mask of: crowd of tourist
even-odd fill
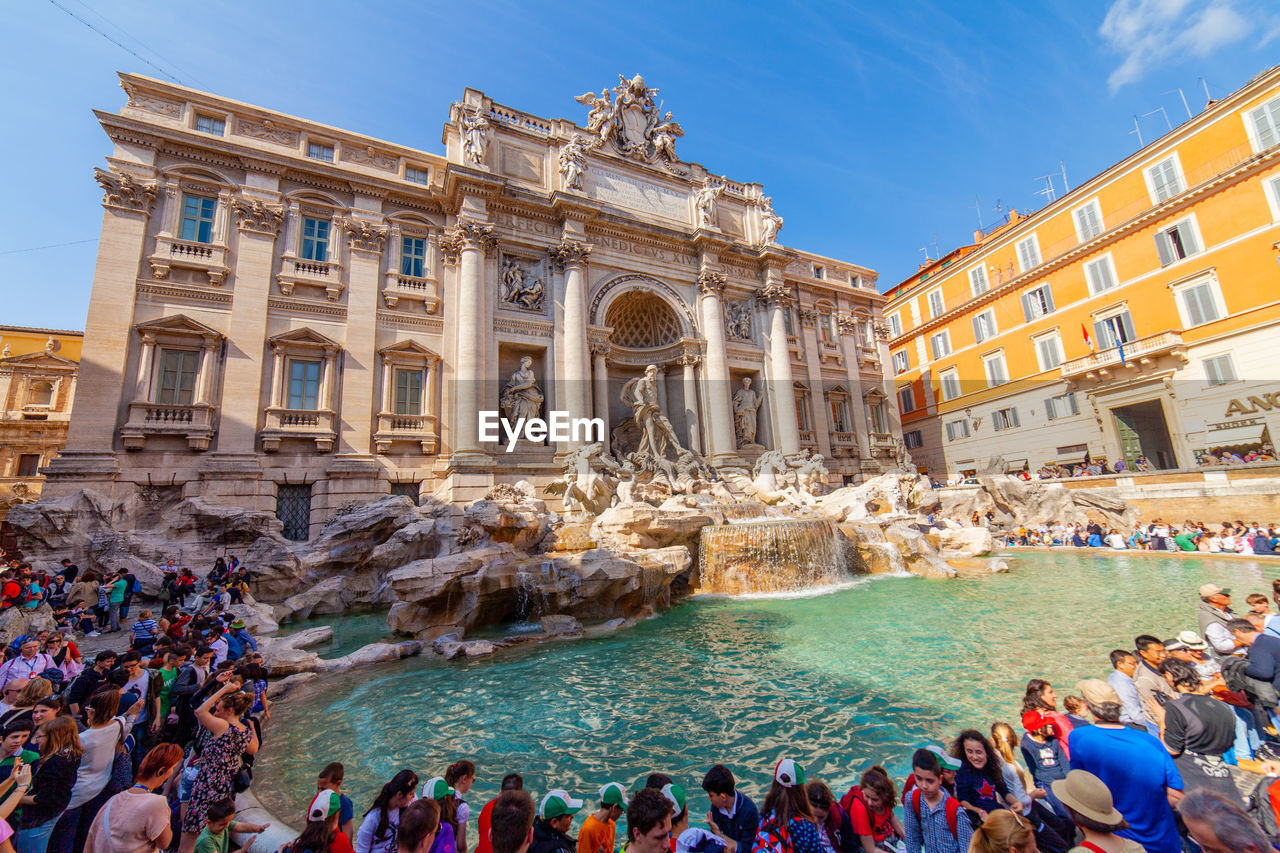
[[[321,768],[306,814],[284,816],[302,830],[283,853],[872,853],[877,850],[917,853],[1126,853],[1194,850],[1262,853],[1280,838],[1280,618],[1271,607],[1280,600],[1280,579],[1268,595],[1250,594],[1246,612],[1235,613],[1230,591],[1208,583],[1198,590],[1195,627],[1168,639],[1145,634],[1108,656],[1106,677],[1084,679],[1066,696],[1040,677],[1027,682],[1020,718],[964,729],[945,745],[925,745],[910,755],[910,775],[897,781],[880,765],[863,768],[856,784],[841,792],[806,774],[800,758],[782,758],[758,807],[725,764],[714,764],[701,778],[698,798],[681,780],[654,771],[638,791],[605,779],[589,803],[560,787],[533,798],[516,771],[502,777],[501,795],[479,807],[473,835],[468,797],[479,769],[464,758],[423,782],[413,769],[400,769],[361,810],[342,792],[345,768],[337,761]],[[70,633],[58,631],[16,638],[0,667],[0,853],[155,853],[227,853],[247,849],[268,826],[237,819],[234,795],[247,789],[269,711],[266,676],[255,640],[223,606],[249,574],[233,560],[217,565],[211,580],[179,585],[183,570],[166,571],[167,596],[154,611],[141,608],[116,647],[83,659]],[[66,560],[55,578],[16,560],[0,573],[0,609],[27,607],[34,596],[49,602],[87,580]],[[69,631],[109,631],[131,604],[107,592],[105,625],[93,604],[88,626],[72,619]]]
[[[1256,521],[1225,521],[1213,526],[1187,519],[1179,525],[1156,519],[1148,523],[1138,524],[1125,531],[1096,522],[1020,525],[1013,529],[994,534],[999,544],[1009,547],[1045,547],[1104,548],[1114,550],[1137,550],[1249,555],[1270,557],[1280,555],[1280,526],[1262,524]],[[969,521],[970,526],[991,526],[993,519],[975,513]]]

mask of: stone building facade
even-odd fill
[[[303,538],[343,503],[394,493],[459,501],[477,498],[495,483],[527,479],[540,486],[559,474],[564,444],[482,441],[480,412],[518,410],[602,419],[614,451],[627,445],[631,411],[620,399],[624,384],[655,364],[662,407],[681,439],[715,465],[748,465],[763,449],[822,453],[835,484],[875,473],[893,452],[898,417],[881,366],[887,362],[875,272],[864,267],[786,247],[776,240],[782,223],[760,185],[722,178],[675,155],[682,127],[658,112],[655,94],[639,77],[583,98],[586,127],[522,113],[469,88],[449,110],[441,156],[143,77],[121,75],[128,102],[119,113],[96,113],[115,150],[95,175],[104,190],[104,215],[86,336],[83,386],[65,451],[52,465],[47,495],[92,488],[120,500],[142,487],[280,513],[291,536]]]
[[[48,465],[64,445],[75,393],[82,335],[74,331],[6,326],[0,326],[0,522],[14,504],[32,502],[40,497],[45,479],[40,470]]]

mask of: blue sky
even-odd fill
[[[9,131],[0,138],[7,188],[0,239],[0,277],[6,298],[2,324],[83,328],[102,213],[92,171],[111,150],[90,110],[117,111],[124,101],[116,70],[175,77],[188,85],[437,153],[448,106],[469,84],[507,105],[544,116],[586,119],[573,96],[616,83],[618,74],[643,73],[687,132],[678,153],[736,180],[762,182],[786,223],[780,239],[787,244],[869,266],[880,271],[882,290],[910,274],[924,258],[968,241],[979,218],[990,226],[999,204],[1024,210],[1044,204],[1042,176],[1064,167],[1073,186],[1135,150],[1134,114],[1148,143],[1166,128],[1159,106],[1175,124],[1186,115],[1177,87],[1196,113],[1206,103],[1201,77],[1218,98],[1280,60],[1280,9],[1270,0],[1159,0],[983,2],[699,3],[582,4],[471,0],[467,2],[152,2],[109,0],[24,0],[8,7],[0,47]],[[137,55],[115,45],[64,11],[81,17]]]

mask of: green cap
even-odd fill
[[[625,788],[620,783],[614,782],[609,782],[600,789],[600,802],[605,806],[613,806],[615,805],[625,807],[627,803]]]
[[[686,793],[683,787],[674,783],[667,783],[661,790],[662,795],[673,804],[675,816],[678,816],[686,811],[687,803]]]
[[[568,815],[576,814],[585,804],[582,800],[572,798],[566,790],[556,789],[545,795],[539,806],[539,817],[546,820]]]
[[[961,767],[961,762],[956,758],[952,756],[944,749],[940,746],[936,745],[927,745],[924,748],[934,753],[938,758],[941,766],[943,770],[958,771]]]
[[[443,777],[434,777],[424,782],[422,790],[422,795],[423,799],[439,800],[457,792],[447,782]]]

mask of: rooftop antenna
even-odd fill
[[[1143,118],[1154,114],[1158,112],[1162,114],[1166,122],[1167,128],[1170,132],[1172,130],[1172,126],[1165,109],[1162,105],[1148,112],[1143,114]]]
[[[997,202],[995,206],[995,209],[997,213],[997,224],[999,224],[1004,216],[1004,212],[1001,199],[997,199]]]
[[[935,251],[935,257],[940,259],[941,255],[938,243],[938,235],[935,231],[933,243]]]
[[[975,209],[977,216],[979,230],[983,230],[984,226],[982,221],[980,203],[979,197],[975,194]]]
[[[1146,146],[1140,130],[1137,114],[1133,115],[1134,130],[1128,132],[1131,134],[1135,134],[1139,137],[1140,148]]]
[[[1176,92],[1179,94],[1187,114],[1188,120],[1192,119],[1193,117],[1184,93],[1181,87],[1164,92],[1161,94],[1166,95]]]
[[[1209,91],[1209,87],[1207,86],[1207,82],[1205,77],[1200,77],[1199,80],[1201,82],[1208,102],[1212,102],[1213,99]]]
[[[925,247],[921,247],[919,250],[924,254],[924,259],[926,263],[931,260]]]
[[[1056,198],[1055,189],[1052,182],[1052,175],[1045,175],[1037,178],[1037,180],[1042,180],[1046,183],[1044,188],[1036,191],[1035,195],[1042,195],[1046,197],[1048,203],[1053,202]]]
[[[1064,187],[1064,194],[1070,191],[1069,185],[1066,174],[1064,161],[1060,160],[1060,169]]]

